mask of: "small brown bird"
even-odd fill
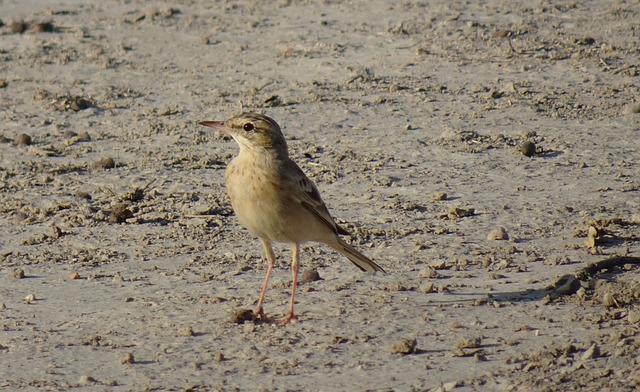
[[[299,244],[309,241],[327,244],[345,256],[360,269],[367,272],[379,271],[384,272],[382,268],[338,236],[349,234],[346,230],[335,223],[323,201],[315,185],[289,156],[286,141],[278,124],[272,119],[266,116],[254,113],[245,113],[225,121],[204,121],[199,124],[220,130],[232,136],[240,148],[240,152],[227,167],[226,174],[227,191],[233,208],[241,224],[261,240],[267,257],[268,267],[256,311],[257,316],[266,320],[263,304],[268,284],[275,262],[275,257],[272,247],[272,242],[293,243],[293,261],[292,265],[293,283],[289,313],[279,324],[284,325],[297,318],[294,312],[295,297],[299,264]]]

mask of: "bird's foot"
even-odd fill
[[[268,320],[266,315],[262,307],[258,307],[254,313],[253,320],[255,321],[259,320],[266,321]]]
[[[289,313],[288,315],[281,320],[279,321],[278,326],[284,326],[290,323],[292,323],[301,322],[298,320],[298,316],[293,314],[294,313]]]

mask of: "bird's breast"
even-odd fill
[[[233,208],[240,222],[244,226],[253,234],[261,238],[271,241],[287,241],[285,232],[287,231],[284,210],[287,203],[287,194],[278,175],[278,170],[268,163],[262,162],[256,159],[248,159],[242,156],[238,156],[229,165],[226,173],[227,191]]]

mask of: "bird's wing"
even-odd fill
[[[315,215],[318,219],[329,227],[338,234],[349,234],[345,229],[336,224],[322,199],[318,190],[314,183],[309,179],[295,162],[290,161],[293,170],[286,172],[292,173],[292,177],[289,179],[296,186],[296,194],[295,196],[303,206],[310,212]]]

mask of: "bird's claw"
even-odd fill
[[[300,322],[298,319],[297,315],[291,313],[289,314],[281,320],[279,321],[278,326],[284,326],[290,323],[293,323]]]

